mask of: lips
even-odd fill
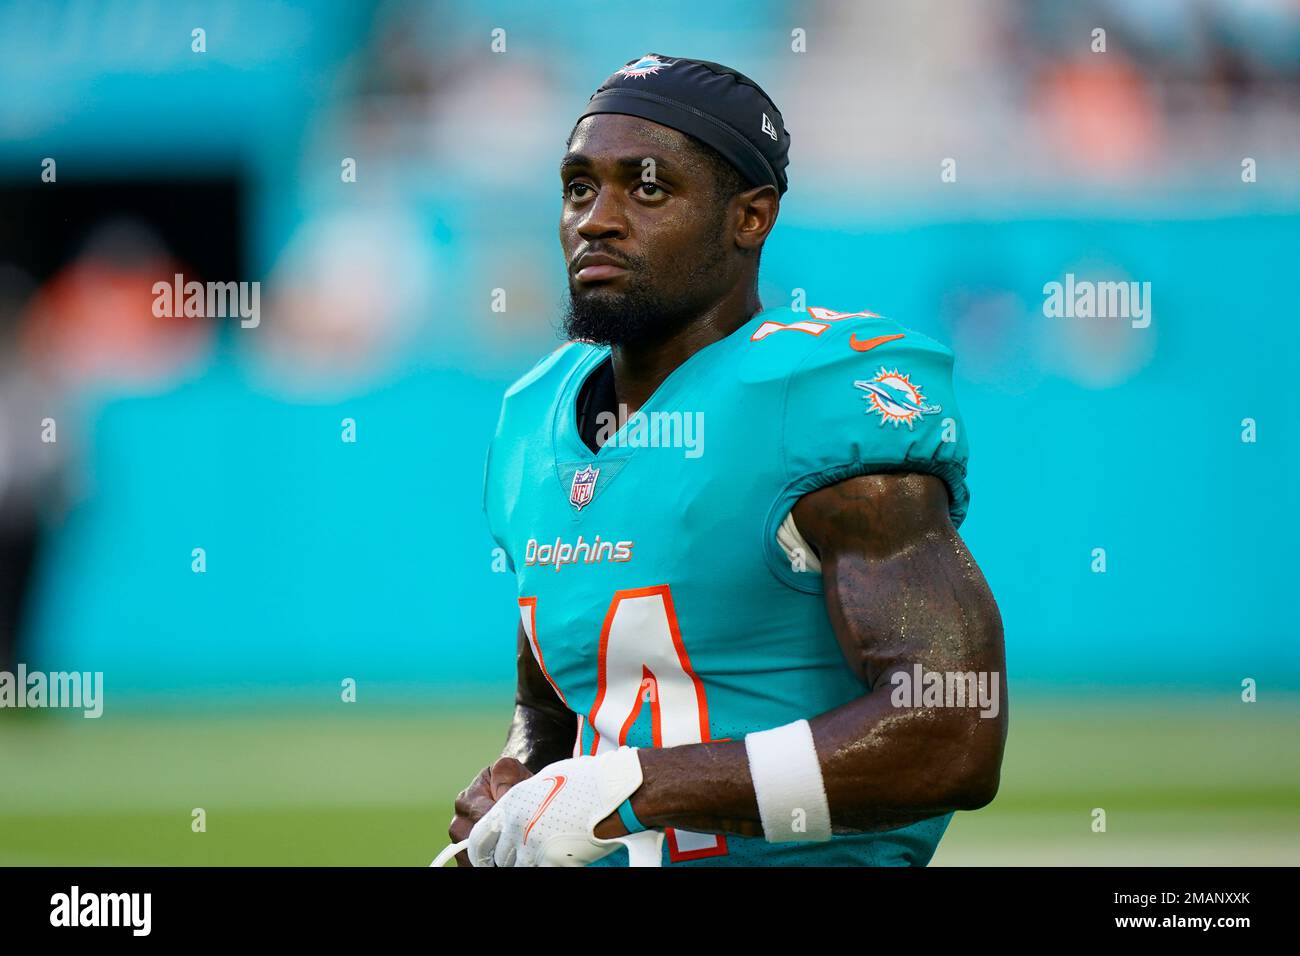
[[[574,275],[577,282],[588,283],[608,280],[624,274],[627,270],[619,266],[603,264],[583,267]]]
[[[628,269],[615,258],[602,254],[589,254],[578,257],[574,262],[576,269],[574,276],[575,281],[585,284],[607,281],[614,279],[626,273]]]

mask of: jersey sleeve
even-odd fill
[[[765,540],[779,578],[802,590],[820,590],[820,576],[794,572],[777,539],[778,529],[798,499],[809,492],[860,475],[895,472],[922,472],[940,477],[949,489],[951,521],[959,527],[967,512],[970,497],[966,483],[968,443],[954,393],[952,352],[932,340],[883,318],[839,323],[815,342],[786,380],[781,419],[785,490],[769,514]]]

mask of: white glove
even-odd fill
[[[473,827],[468,838],[468,856],[473,867],[542,866],[584,866],[613,852],[628,838],[600,839],[594,836],[594,828],[642,785],[642,769],[635,749],[624,747],[596,756],[586,755],[554,762],[535,775],[513,786]],[[657,852],[663,832],[654,831]]]

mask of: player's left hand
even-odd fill
[[[625,748],[595,756],[587,755],[554,762],[533,776],[516,784],[476,823],[469,835],[468,856],[473,867],[506,866],[583,866],[614,852],[620,845],[616,837],[626,833],[616,815],[610,820],[620,804],[642,785],[642,769],[635,749]]]
[[[490,766],[483,769],[473,782],[458,794],[454,805],[455,813],[447,832],[453,844],[466,841],[472,828],[511,787],[533,775],[526,766],[514,757],[502,756]],[[458,867],[470,867],[467,853],[461,852],[454,856]]]

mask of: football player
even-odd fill
[[[953,393],[951,352],[914,331],[866,311],[763,309],[757,291],[759,259],[785,193],[789,137],[780,111],[752,79],[715,63],[648,53],[615,72],[592,97],[572,132],[560,168],[563,196],[559,235],[569,273],[568,343],[546,357],[507,391],[485,471],[485,509],[490,529],[518,578],[517,700],[503,754],[459,795],[450,829],[462,866],[617,864],[639,857],[665,865],[925,865],[954,813],[986,806],[998,788],[1007,717],[1002,626],[991,592],[957,531],[968,507],[966,435]]]

